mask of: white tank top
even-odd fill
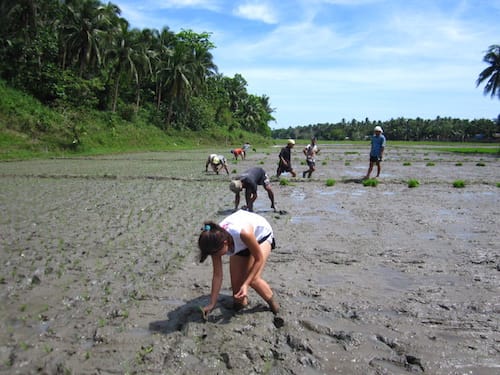
[[[234,251],[228,251],[228,255],[233,255],[243,250],[247,249],[247,245],[241,240],[240,234],[242,229],[250,224],[254,229],[254,234],[258,242],[267,236],[269,237],[266,240],[272,243],[273,235],[273,231],[271,226],[265,218],[257,214],[243,210],[239,210],[222,220],[219,225],[230,233],[234,242]]]

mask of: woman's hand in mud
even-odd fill
[[[208,320],[208,316],[213,309],[214,308],[210,305],[208,306],[202,307],[200,306],[199,308],[202,315],[203,320],[207,321]]]
[[[246,297],[247,297],[247,295],[248,287],[244,284],[243,284],[240,289],[234,296],[237,299],[242,299]]]

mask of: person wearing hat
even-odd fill
[[[258,185],[262,185],[267,192],[271,203],[271,208],[276,211],[273,192],[270,184],[270,180],[264,169],[257,167],[253,167],[244,172],[236,179],[231,181],[230,186],[230,190],[235,193],[235,210],[238,210],[240,202],[240,192],[245,189],[246,206],[242,208],[253,212],[253,204],[257,198],[257,189]]]
[[[365,179],[369,179],[375,163],[377,167],[377,172],[376,177],[379,177],[381,170],[381,163],[384,151],[386,144],[386,139],[380,126],[376,126],[374,129],[374,134],[371,138],[371,146],[369,162],[369,167]]]
[[[208,166],[210,165],[213,171],[217,174],[219,174],[220,169],[225,169],[225,170],[229,176],[229,171],[228,171],[226,158],[222,155],[212,154],[210,154],[208,158],[206,163],[205,172],[208,172]]]
[[[306,157],[306,162],[309,168],[308,170],[304,171],[302,175],[304,179],[307,175],[310,179],[312,174],[315,170],[315,158],[316,154],[320,151],[318,147],[317,146],[317,141],[316,137],[313,136],[311,139],[311,143],[306,146],[303,150],[303,152]]]
[[[291,151],[295,144],[295,142],[293,139],[289,139],[286,146],[281,149],[279,156],[279,162],[277,170],[277,177],[278,177],[284,172],[288,172],[293,176],[291,177],[296,177],[296,174],[292,167],[291,160]]]

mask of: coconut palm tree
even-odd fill
[[[63,20],[63,24],[61,28],[61,40],[63,44],[62,63],[63,70],[69,64],[74,62],[78,64],[80,77],[82,77],[85,71],[92,65],[97,66],[101,64],[103,45],[106,38],[113,34],[111,31],[117,27],[120,12],[119,8],[110,3],[106,6],[101,5],[100,0],[66,0],[63,8],[64,12]]]
[[[164,27],[159,33],[157,30],[152,31],[154,36],[151,48],[153,52],[152,65],[152,76],[155,86],[156,107],[159,111],[162,104],[164,87],[165,83],[167,80],[167,74],[170,61],[174,53],[174,49],[175,33],[169,30],[168,27]]]
[[[189,100],[190,96],[201,92],[204,88],[206,78],[213,75],[217,68],[213,62],[211,53],[209,51],[213,46],[207,33],[197,34],[189,30],[183,30],[177,34],[173,54],[169,59],[165,69],[166,73],[166,79],[165,86],[169,95],[169,106],[167,111],[166,126],[170,126],[174,115],[174,108],[178,109],[185,112],[189,111]]]
[[[500,100],[500,45],[491,45],[486,52],[486,54],[483,59],[483,61],[491,65],[481,72],[476,82],[477,87],[486,80],[488,80],[484,88],[484,95],[490,94],[492,98],[497,95]]]
[[[132,79],[138,89],[140,85],[138,68],[141,63],[145,66],[150,62],[145,54],[140,47],[139,31],[135,30],[129,30],[129,23],[124,19],[120,19],[119,30],[114,36],[114,45],[107,50],[106,57],[106,61],[111,67],[111,75],[114,80],[114,86],[112,104],[112,112],[116,112],[119,93],[119,89],[122,78],[128,77]]]

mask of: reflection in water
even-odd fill
[[[299,201],[303,201],[306,197],[306,193],[304,191],[294,190],[293,190],[290,196],[291,198]]]
[[[354,190],[351,194],[353,196],[361,196],[366,193],[366,190],[360,189],[356,189],[358,190]]]

